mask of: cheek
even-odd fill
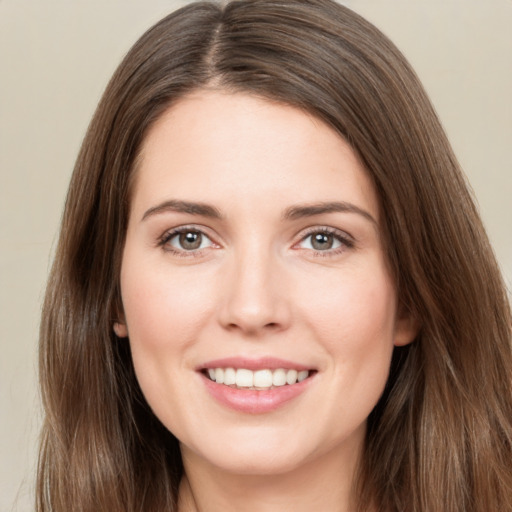
[[[309,321],[328,343],[336,347],[347,346],[356,350],[359,346],[362,350],[368,344],[384,342],[392,342],[396,311],[396,299],[393,285],[390,279],[384,271],[358,272],[348,273],[337,279],[332,277],[327,281],[329,286],[313,288],[308,287],[308,295],[303,312]]]
[[[170,272],[165,266],[161,270],[152,265],[146,265],[147,271],[140,265],[130,265],[130,259],[123,266],[121,277],[121,290],[124,312],[130,338],[143,341],[156,347],[160,344],[166,345],[172,340],[188,340],[187,332],[199,325],[202,315],[207,310],[207,293],[204,286],[197,286],[197,282],[190,282],[190,277],[181,272]]]
[[[127,325],[133,361],[138,380],[147,398],[151,401],[151,397],[161,385],[164,389],[174,377],[178,368],[186,365],[187,361],[183,356],[196,339],[199,331],[209,311],[207,295],[207,288],[195,285],[185,276],[185,272],[170,272],[166,266],[133,264],[129,258],[125,258],[121,275],[121,289],[125,319]]]
[[[169,393],[168,390],[182,388],[180,378],[187,365],[188,350],[194,343],[205,317],[208,313],[207,300],[207,288],[192,285],[188,279],[175,272],[171,275],[165,267],[159,269],[152,265],[148,265],[145,270],[140,264],[132,266],[126,257],[121,276],[121,289],[125,319],[127,326],[132,358],[137,379],[144,395],[157,417],[167,426],[173,425],[172,411],[179,409],[181,401],[187,402],[193,398],[187,396],[188,391],[184,387],[180,393]]]
[[[396,300],[393,284],[385,272],[371,272],[367,278],[364,274],[345,275],[343,280],[332,280],[327,291],[310,296],[309,306],[304,308],[303,313],[307,320],[309,329],[314,331],[333,364],[333,383],[345,394],[344,405],[353,404],[354,408],[363,407],[369,413],[382,393],[388,377],[391,358],[394,345],[394,331],[396,308]]]

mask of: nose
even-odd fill
[[[232,331],[237,331],[245,336],[260,337],[272,332],[279,332],[288,328],[291,321],[291,303],[287,296],[284,275],[277,262],[267,251],[247,251],[243,254],[233,255],[231,263],[222,277],[222,297],[219,310],[219,321],[223,328]]]

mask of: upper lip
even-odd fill
[[[199,370],[204,370],[214,368],[241,368],[255,371],[265,369],[269,369],[273,370],[282,368],[283,369],[294,369],[299,371],[304,370],[312,370],[312,367],[292,361],[271,357],[252,358],[240,357],[227,357],[206,362],[197,368]]]

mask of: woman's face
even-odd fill
[[[151,129],[145,141],[136,174],[121,274],[124,321],[116,327],[119,335],[129,337],[136,374],[145,397],[158,418],[180,440],[184,457],[219,469],[256,474],[284,472],[332,454],[354,459],[361,445],[368,415],[379,399],[387,379],[393,345],[409,343],[414,334],[407,320],[398,318],[396,294],[387,266],[380,236],[378,200],[372,185],[351,147],[327,125],[299,110],[247,95],[205,91],[192,94],[171,107]]]

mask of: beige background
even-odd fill
[[[92,112],[109,77],[122,56],[141,33],[165,14],[186,1],[138,0],[69,1],[0,0],[0,425],[0,512],[31,510],[37,434],[40,416],[36,384],[36,349],[40,304],[55,242],[63,200],[73,163]],[[370,19],[393,39],[411,61],[427,88],[472,184],[509,287],[512,282],[512,30],[512,0],[346,0],[346,4]]]

